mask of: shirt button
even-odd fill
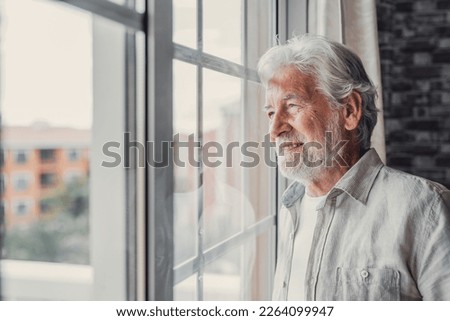
[[[292,240],[294,237],[294,233],[290,233],[289,236],[290,239]]]
[[[286,288],[287,284],[287,283],[285,280],[283,283],[283,288]]]
[[[360,274],[363,278],[367,278],[369,276],[369,272],[365,270],[362,270]]]

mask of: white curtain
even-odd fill
[[[345,44],[351,48],[362,60],[366,70],[369,76],[377,88],[378,92],[377,106],[380,111],[377,124],[372,135],[372,145],[377,151],[384,163],[386,158],[383,113],[381,78],[376,11],[376,0],[308,0],[308,32],[325,36],[331,39]]]

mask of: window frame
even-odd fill
[[[126,79],[127,86],[124,128],[133,133],[136,140],[145,142],[152,141],[157,146],[163,142],[172,141],[173,131],[172,63],[174,59],[226,74],[248,80],[259,81],[256,72],[240,65],[206,53],[177,44],[172,43],[172,1],[162,0],[146,0],[146,9],[143,14],[133,9],[135,0],[127,0],[125,6],[104,0],[47,0],[57,2],[63,2],[101,17],[109,19],[129,28],[131,32],[140,31],[145,34],[145,77],[144,108],[140,109],[137,104],[136,83],[136,62],[135,39],[133,35],[126,37]],[[162,168],[151,167],[146,164],[145,168],[132,168],[126,171],[126,213],[134,213],[132,218],[127,214],[127,240],[134,248],[126,254],[127,291],[126,299],[139,300],[173,300],[173,286],[193,271],[188,264],[174,270],[173,251],[173,204],[167,201],[167,196],[174,193],[172,165]],[[274,22],[281,42],[298,27],[293,25],[300,19],[290,19],[292,10],[297,10],[301,7],[306,16],[308,0],[273,0],[276,13]],[[269,217],[255,224],[244,232],[227,241],[226,245],[239,244],[249,237],[275,226],[274,217]],[[205,260],[202,264],[206,264],[225,251],[225,244],[219,244],[201,254]],[[276,183],[276,193],[273,200],[273,210],[277,210],[279,196],[288,182],[274,173],[273,179]],[[162,245],[171,250],[167,255],[165,266],[171,269],[163,269],[157,262],[157,247]],[[160,153],[160,149],[156,147],[154,157],[171,163],[171,155]],[[163,236],[157,233],[156,226],[171,226]],[[137,156],[124,150],[124,157],[132,158]],[[197,0],[197,6],[201,9],[201,0]],[[53,160],[42,160],[39,154],[40,162],[50,162]],[[143,124],[137,124],[138,119],[143,119]],[[198,29],[202,29],[200,20]],[[54,157],[59,157],[55,151]]]
[[[203,267],[236,246],[242,244],[252,236],[257,236],[277,225],[275,217],[277,205],[276,192],[274,192],[273,204],[270,210],[274,215],[267,217],[209,249],[205,249],[201,246],[202,230],[202,215],[199,210],[198,243],[197,256],[174,268],[173,247],[173,204],[166,205],[167,195],[174,195],[173,181],[166,178],[173,177],[173,167],[168,167],[164,169],[150,168],[148,178],[150,186],[148,191],[149,209],[149,219],[148,230],[151,235],[155,235],[154,226],[171,226],[171,230],[166,228],[165,238],[151,238],[149,244],[149,260],[151,264],[148,284],[150,293],[148,300],[174,300],[173,286],[198,272],[197,283],[197,300],[203,300],[203,279],[202,275]],[[197,131],[198,139],[202,142],[202,72],[203,68],[239,78],[248,81],[259,82],[259,78],[255,70],[247,68],[245,64],[241,65],[202,51],[201,41],[198,41],[200,48],[194,49],[174,43],[171,50],[172,36],[172,14],[171,1],[167,1],[162,7],[154,6],[151,15],[162,20],[164,33],[157,32],[151,36],[149,50],[153,50],[151,44],[158,42],[159,46],[150,53],[150,65],[155,73],[149,77],[158,76],[158,82],[149,81],[149,93],[164,92],[164,97],[159,96],[150,101],[149,110],[153,115],[148,115],[149,126],[155,130],[147,137],[157,146],[166,139],[170,141],[173,135],[172,73],[172,61],[176,60],[197,66],[197,77],[198,81],[197,104]],[[197,40],[202,39],[202,0],[197,0]],[[156,266],[156,246],[165,245],[166,262],[161,266]],[[162,55],[173,50],[173,57],[160,59]],[[243,0],[244,6],[244,20],[246,16],[247,1]],[[166,155],[156,155],[156,159],[163,159]],[[274,13],[273,24],[277,24],[277,17]],[[247,48],[247,40],[244,36],[244,48]],[[204,195],[200,191],[199,203]],[[279,13],[278,19],[286,16]],[[272,287],[272,280],[268,280],[269,286]],[[273,1],[274,5],[279,5],[277,1]],[[167,163],[171,164],[170,155]],[[275,173],[272,178],[276,182]],[[242,23],[246,27],[246,20]],[[164,87],[165,91],[158,90]],[[273,259],[273,270],[275,263]],[[153,292],[158,289],[157,293]]]

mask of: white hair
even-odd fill
[[[362,149],[370,149],[370,138],[377,121],[377,109],[375,103],[377,95],[376,88],[369,78],[359,57],[345,46],[321,36],[305,34],[291,39],[285,44],[272,47],[260,59],[258,65],[258,72],[262,83],[265,87],[280,67],[294,65],[303,73],[313,76],[317,83],[317,87],[328,99],[331,105],[336,108],[343,107],[344,99],[354,91],[360,94],[362,101],[362,117],[358,125],[358,138]]]

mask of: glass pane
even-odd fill
[[[251,82],[247,82],[245,101],[243,112],[243,123],[252,125],[243,126],[244,136],[244,141],[242,153],[242,157],[243,193],[250,203],[253,210],[254,220],[257,221],[275,213],[273,202],[275,195],[275,182],[272,175],[276,167],[276,160],[273,154],[274,150],[270,148],[270,140],[268,134],[268,123],[267,118],[261,107],[265,104],[264,91],[261,85]],[[247,222],[252,224],[253,221]]]
[[[274,274],[275,232],[275,227],[272,227],[267,231],[252,239],[246,242],[246,246],[243,250],[243,257],[247,257],[247,262],[244,266],[244,276],[244,280],[250,280],[243,284],[243,294],[245,300],[271,300],[272,291],[271,284],[271,280]]]
[[[262,54],[271,47],[274,39],[275,32],[273,29],[274,23],[271,21],[275,11],[274,7],[274,2],[269,0],[247,0],[247,39],[250,39],[247,43],[247,50],[246,54],[249,68],[256,69],[257,63]]]
[[[196,7],[197,0],[173,0],[173,41],[178,44],[193,48],[197,48],[197,5]]]
[[[125,43],[126,28],[118,23],[97,17],[71,6],[50,1],[28,0],[4,0],[0,11],[2,20],[0,60],[1,70],[2,145],[6,153],[1,171],[6,183],[1,199],[4,210],[5,229],[2,253],[2,297],[6,299],[51,300],[125,299],[126,249],[135,250],[126,244],[126,213],[134,214],[133,210],[127,211],[125,195],[125,171],[121,163],[114,167],[101,166],[102,162],[111,163],[111,158],[103,154],[103,145],[109,142],[123,142],[125,129]],[[124,151],[118,148],[108,150],[120,158]]]
[[[205,300],[270,300],[272,290],[270,281],[274,273],[273,256],[275,244],[274,234],[275,228],[273,227],[267,231],[258,236],[252,236],[239,247],[229,250],[227,253],[205,267],[204,276],[204,287],[203,291]]]
[[[242,130],[241,121],[242,117],[241,104],[241,80],[236,78],[205,69],[203,91],[204,95],[203,120],[203,151],[204,173],[203,177],[204,193],[204,201],[205,249],[240,231],[244,225],[254,221],[254,211],[249,201],[244,194],[242,188],[241,156],[240,149],[242,141]]]
[[[245,264],[241,257],[241,252],[244,247],[238,247],[230,251],[213,262],[205,266],[203,278],[203,290],[204,300],[209,301],[218,301],[241,300],[243,291],[242,292],[241,281],[243,281],[242,264]]]
[[[137,12],[141,13],[145,12],[145,1],[147,0],[106,0],[120,5],[127,5],[128,7],[133,3],[134,3],[134,7]]]
[[[198,200],[199,196],[198,189],[198,168],[192,161],[192,156],[191,149],[186,145],[189,141],[193,142],[196,129],[196,116],[197,118],[196,97],[197,87],[196,83],[197,75],[196,77],[197,70],[195,66],[174,60],[173,69],[173,96],[174,108],[173,119],[174,133],[180,143],[174,146],[174,183],[175,187],[174,200],[174,228],[175,266],[197,254],[197,234]]]
[[[193,301],[197,300],[197,274],[193,275],[174,286],[174,300],[177,301]]]
[[[89,173],[92,118],[92,22],[89,14],[47,2],[25,0],[21,1],[5,0],[2,4],[2,26],[1,75],[3,87],[1,91],[2,123],[2,147],[9,153],[2,170],[4,174],[12,179],[1,199],[9,205],[5,210],[5,235],[3,247],[3,257],[7,259],[89,264]],[[76,159],[68,157],[75,149],[77,153]]]
[[[237,63],[242,63],[242,34],[243,30],[242,15],[242,0],[208,0],[203,2],[203,41],[204,51],[206,52]]]

